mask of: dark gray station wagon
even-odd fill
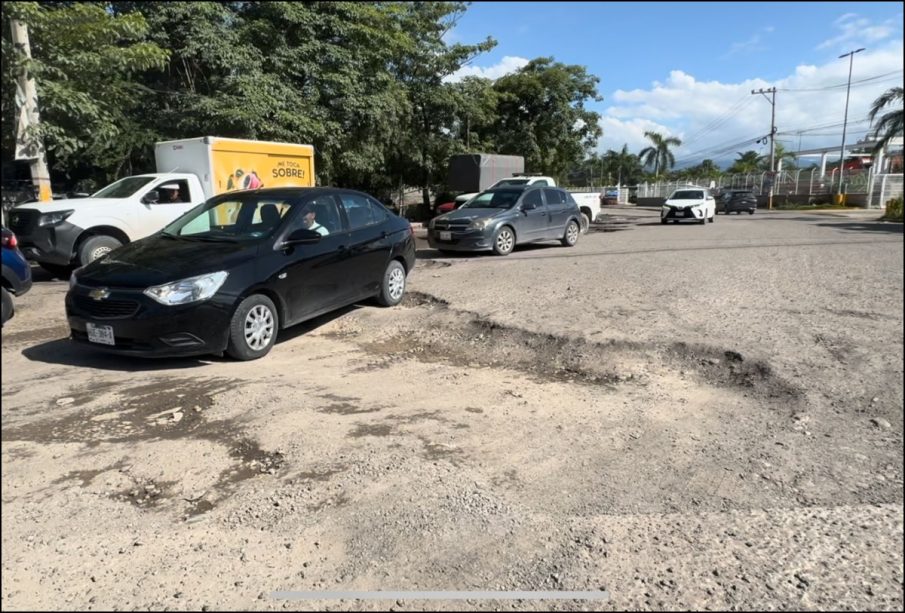
[[[441,251],[479,251],[490,250],[499,255],[508,255],[519,244],[557,239],[565,246],[574,246],[579,239],[581,214],[577,204],[569,193],[559,188],[534,186],[506,186],[482,192],[458,209],[435,218],[430,222],[428,236],[430,246]]]

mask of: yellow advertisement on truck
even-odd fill
[[[155,145],[155,157],[158,173],[172,173],[177,172],[194,174],[199,178],[206,198],[229,191],[287,186],[309,187],[315,185],[314,166],[314,149],[312,145],[234,139],[207,136],[191,139],[160,142]]]

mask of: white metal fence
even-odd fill
[[[709,187],[717,190],[728,189],[751,189],[759,194],[768,194],[770,173],[766,172],[755,173],[722,175],[716,178],[693,178],[681,180],[639,184],[630,188],[637,191],[637,198],[666,198],[674,189],[691,184]],[[846,171],[844,178],[845,192],[850,195],[864,195],[867,208],[884,208],[887,200],[903,195],[903,174],[876,174],[867,169]],[[820,169],[783,171],[776,176],[773,187],[773,196],[828,196],[838,191],[838,168],[821,175]]]

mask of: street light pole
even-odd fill
[[[853,62],[853,55],[866,49],[860,48],[851,52],[839,56],[839,59],[849,56],[850,60],[850,66],[847,87],[842,138],[842,144],[840,154],[840,160],[839,185],[837,193],[841,194],[843,187],[844,163],[845,140],[846,136],[847,118]]]

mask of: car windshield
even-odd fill
[[[263,194],[232,194],[227,197],[214,198],[188,212],[164,228],[162,234],[167,237],[201,241],[232,242],[257,240],[271,236],[281,224],[292,206],[297,205],[301,197],[289,198],[281,198],[269,197]]]
[[[680,190],[675,192],[670,196],[669,200],[702,200],[705,196],[701,190]]]
[[[504,179],[497,182],[495,186],[505,186],[522,185],[526,185],[529,180],[527,179]]]
[[[503,190],[497,191],[495,190],[481,193],[460,208],[492,208],[507,209],[513,206],[523,192],[522,190]]]
[[[121,179],[93,194],[92,198],[126,198],[131,196],[144,186],[154,180],[154,177],[129,177]]]

